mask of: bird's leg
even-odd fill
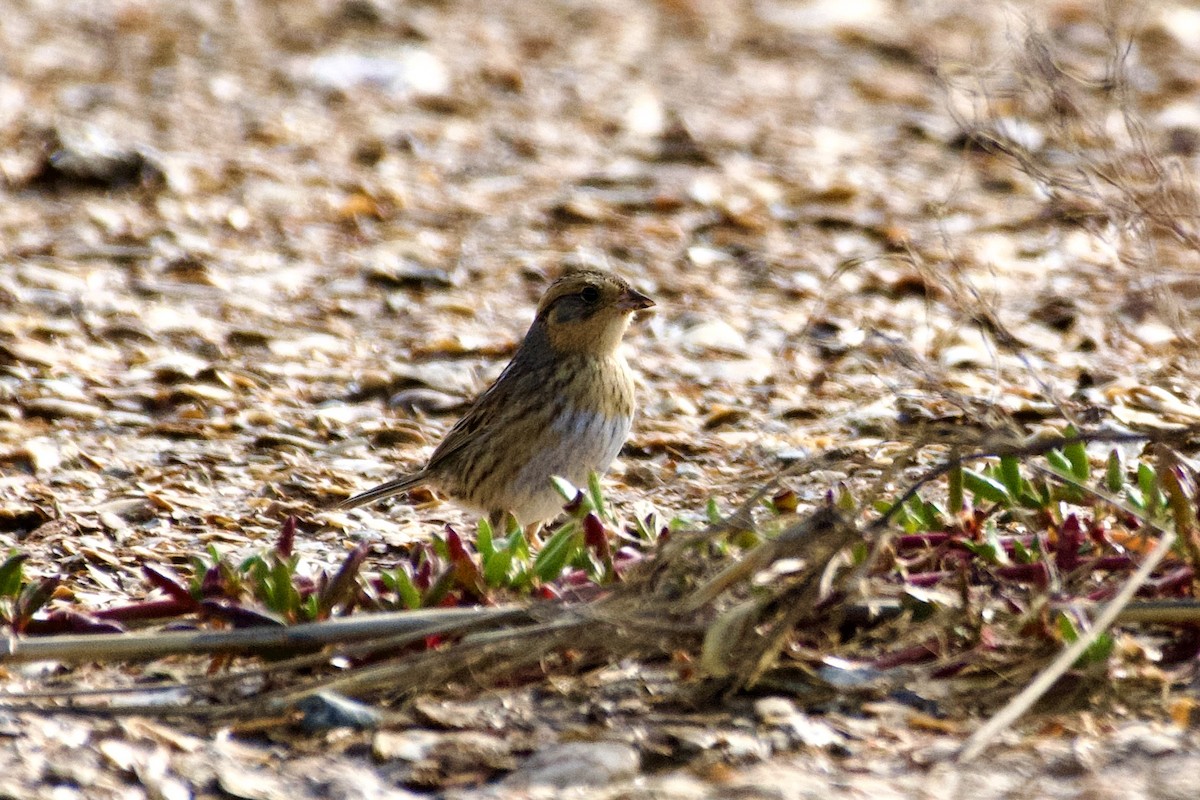
[[[522,532],[527,542],[532,544],[537,541],[537,537],[543,527],[542,523],[534,523],[527,526],[521,526],[519,520],[510,512],[499,510],[494,510],[489,513],[488,519],[495,535],[502,535],[506,537],[517,532]]]
[[[488,513],[488,520],[494,535],[506,537],[522,531],[528,543],[534,543],[534,538],[541,528],[541,523],[522,527],[516,517],[510,512],[496,509]]]

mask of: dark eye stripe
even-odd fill
[[[579,295],[563,298],[555,305],[554,318],[557,322],[572,322],[591,318],[600,309],[594,304],[587,304]]]

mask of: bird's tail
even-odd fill
[[[424,471],[419,472],[384,483],[349,498],[337,504],[335,508],[341,510],[350,509],[370,504],[375,502],[407,491],[424,483],[426,479]]]

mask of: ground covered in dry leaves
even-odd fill
[[[210,544],[236,560],[263,550],[292,514],[301,521],[296,551],[307,564],[333,566],[366,541],[368,571],[385,569],[446,522],[470,532],[475,522],[432,497],[344,515],[320,512],[339,499],[417,463],[514,350],[545,282],[567,263],[609,265],[659,302],[628,334],[628,354],[641,376],[641,416],[606,489],[621,514],[703,521],[710,499],[726,512],[791,463],[832,451],[840,458],[786,479],[802,512],[841,488],[867,492],[922,424],[961,434],[1017,419],[1028,428],[1105,420],[1141,429],[1200,420],[1193,319],[1200,288],[1192,174],[1200,141],[1200,14],[1188,6],[1158,2],[1113,19],[1100,4],[1065,0],[1011,5],[871,0],[390,4],[371,0],[90,4],[21,0],[0,17],[4,62],[0,86],[0,541],[28,555],[27,575],[65,575],[55,602],[93,610],[151,594],[139,568],[146,563],[183,569]],[[1194,797],[1200,787],[1196,735],[1147,703],[1112,697],[1095,711],[1033,719],[979,766],[957,767],[949,757],[977,718],[923,714],[893,701],[826,717],[783,695],[740,696],[699,709],[652,704],[678,671],[629,663],[513,688],[418,697],[377,733],[305,733],[263,720],[243,727],[17,714],[0,718],[0,795],[16,797],[484,797],[609,797]],[[9,689],[114,683],[119,667],[8,666]]]

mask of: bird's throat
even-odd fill
[[[588,319],[561,323],[549,323],[540,320],[546,342],[552,350],[562,355],[585,355],[600,358],[610,357],[616,353],[629,323],[629,316],[625,314],[618,315],[603,313]]]

